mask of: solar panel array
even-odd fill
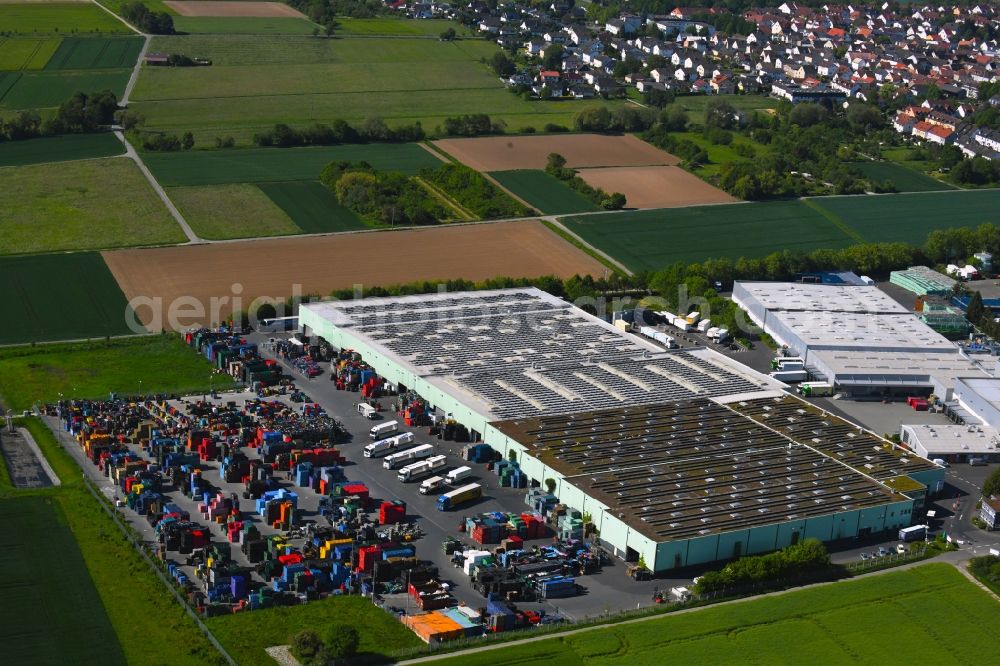
[[[534,456],[564,473],[571,482],[605,502],[617,515],[653,538],[686,538],[882,504],[893,497],[891,492],[845,465],[785,437],[732,410],[708,400],[698,399],[648,406],[638,406],[561,416],[511,420],[493,426],[529,448]]]

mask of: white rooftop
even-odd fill
[[[986,372],[962,354],[920,354],[866,350],[819,350],[810,352],[810,362],[819,361],[837,376],[837,383],[868,384],[910,384],[917,382],[930,384],[930,378],[935,377],[944,384],[953,387],[955,379],[978,375],[986,376]]]
[[[803,312],[793,311],[781,311],[771,314],[796,334],[801,341],[813,349],[854,347],[867,350],[908,351],[925,353],[934,352],[953,354],[957,352],[956,346],[911,314],[868,314],[832,311]]]
[[[961,382],[970,388],[979,398],[988,403],[997,410],[1000,410],[1000,378],[992,377],[961,377]]]
[[[921,447],[930,454],[971,454],[994,453],[1000,451],[1000,430],[987,426],[945,425],[907,425],[902,426],[911,433],[910,445],[916,448]]]
[[[751,282],[739,281],[740,286],[759,303],[768,310],[873,313],[908,313],[907,308],[897,302],[876,286],[832,285],[777,282]]]

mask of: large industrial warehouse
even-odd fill
[[[989,375],[961,352],[956,345],[918,319],[908,310],[875,286],[853,286],[739,281],[734,284],[733,300],[748,313],[753,322],[803,360],[806,366],[848,395],[936,395],[946,401],[952,399],[957,378]]]
[[[899,455],[887,442],[785,394],[783,385],[711,350],[669,351],[620,330],[536,288],[305,304],[300,309],[300,322],[307,334],[318,335],[337,347],[353,349],[387,379],[419,393],[442,413],[450,415],[505,456],[513,453],[535,484],[555,479],[559,501],[590,515],[606,545],[626,560],[642,559],[657,572],[782,547],[812,536],[828,541],[908,525],[925,492],[940,482],[944,470],[923,460]]]

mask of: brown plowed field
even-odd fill
[[[716,203],[731,203],[739,200],[734,197],[676,166],[655,166],[651,167],[629,167],[582,169],[576,174],[590,185],[610,193],[619,192],[625,195],[628,208],[663,208]]]
[[[679,164],[680,159],[631,135],[614,136],[587,134],[567,134],[563,135],[467,138],[437,140],[434,144],[461,162],[479,171],[487,172],[520,169],[543,169],[546,165],[549,153],[557,153],[565,157],[569,168],[594,167],[672,165]]]
[[[264,18],[305,18],[303,14],[288,5],[278,2],[233,1],[223,0],[165,0],[165,4],[181,16],[188,17],[241,17]]]
[[[384,286],[415,281],[457,278],[480,280],[499,276],[532,277],[550,274],[566,277],[576,274],[604,274],[604,266],[536,221],[513,222],[314,237],[292,238],[105,252],[104,259],[129,300],[142,297],[162,299],[160,323],[153,320],[150,306],[136,308],[146,326],[171,328],[167,312],[172,303],[180,305],[182,296],[190,304],[200,304],[206,313],[185,317],[176,328],[212,323],[211,298],[232,297],[237,290],[244,310],[255,297],[286,298],[294,293],[325,295],[339,288]],[[217,308],[223,319],[233,309],[230,301]]]

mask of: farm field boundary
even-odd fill
[[[3,31],[14,34],[25,34],[58,33],[63,35],[78,33],[129,33],[129,28],[95,3],[87,2],[27,2],[25,3],[5,3],[1,5],[4,19]]]
[[[355,213],[339,203],[333,193],[318,181],[288,181],[275,183],[261,183],[257,185],[270,200],[285,212],[304,233],[326,233],[363,230],[368,228],[362,219]]]
[[[134,333],[126,324],[127,303],[121,289],[100,256],[96,252],[15,257],[0,257],[0,283],[5,286],[6,299],[4,325],[0,330],[0,344],[14,344],[56,340],[103,337]]]
[[[134,66],[141,50],[144,40],[140,37],[69,37],[64,39],[45,66],[46,70],[57,70],[106,69],[130,68]]]
[[[131,69],[108,69],[104,70],[58,70],[25,71],[17,73],[0,74],[4,78],[13,76],[17,78],[10,84],[0,78],[0,106],[9,109],[43,109],[56,108],[76,92],[92,93],[108,89],[112,91],[120,98],[123,94],[131,73]],[[9,85],[7,92],[3,93],[3,89]]]
[[[228,184],[226,185],[192,186],[170,188],[167,194],[199,238],[210,240],[288,235],[302,233],[301,228],[264,193],[253,184]]]
[[[58,48],[61,41],[61,37],[0,37],[0,71],[43,69],[48,61]]]
[[[580,213],[600,210],[598,206],[541,169],[506,170],[487,174],[496,180],[499,184],[532,207],[547,215]]]
[[[590,185],[610,193],[619,192],[625,195],[627,207],[643,209],[667,208],[696,205],[737,203],[737,199],[677,166],[652,166],[648,167],[609,167],[580,169],[577,175]]]
[[[207,323],[212,298],[233,297],[234,276],[240,276],[241,296],[244,305],[261,296],[283,299],[298,293],[325,295],[338,288],[350,288],[356,284],[371,286],[426,280],[459,278],[481,280],[504,275],[514,277],[601,275],[605,270],[604,266],[536,221],[518,221],[409,229],[393,231],[275,239],[103,253],[109,267],[127,297],[161,297],[166,304],[181,296],[190,296],[204,304],[206,315],[202,323]],[[228,315],[231,301],[219,310],[220,316]],[[149,322],[148,314],[139,309],[144,322]],[[245,266],[255,266],[254,271],[246,271]]]
[[[0,167],[23,166],[42,163],[90,159],[122,155],[125,151],[124,147],[111,132],[94,134],[66,135],[0,143]]]
[[[939,180],[906,166],[890,161],[863,161],[850,163],[856,167],[868,178],[879,181],[885,181],[890,180],[896,185],[897,191],[902,193],[913,192],[947,191],[961,189],[951,184]]]

